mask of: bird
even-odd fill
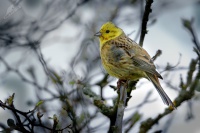
[[[158,92],[164,103],[165,104],[173,108],[176,108],[174,104],[165,92],[162,87],[160,83],[158,78],[163,79],[161,75],[156,71],[156,68],[152,59],[145,49],[143,48],[134,41],[127,36],[123,30],[115,25],[115,24],[111,22],[107,22],[101,26],[100,31],[93,35],[99,38],[100,57],[101,57],[102,64],[104,68],[107,72],[110,75],[119,79],[119,80],[130,81],[134,81],[138,80],[142,78],[145,78],[152,82]]]

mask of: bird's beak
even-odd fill
[[[99,37],[102,35],[101,32],[97,32],[97,33],[93,35]]]

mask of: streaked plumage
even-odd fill
[[[150,55],[141,47],[136,43],[126,36],[122,29],[119,28],[112,23],[110,22],[106,22],[101,28],[99,32],[95,34],[95,35],[99,37],[100,41],[100,53],[102,61],[102,63],[105,69],[110,75],[118,78],[122,80],[137,80],[141,78],[146,78],[152,82],[156,88],[162,99],[164,103],[175,108],[175,106],[167,95],[162,88],[159,82],[158,78],[162,78],[160,74],[156,71],[156,68],[151,59]]]

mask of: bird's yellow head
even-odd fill
[[[103,24],[99,32],[96,33],[95,36],[99,37],[100,43],[100,47],[104,46],[102,45],[104,44],[108,41],[113,39],[121,35],[122,34],[124,34],[123,30],[119,28],[111,22],[106,22],[108,23]]]

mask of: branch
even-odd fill
[[[126,85],[121,85],[119,91],[120,91],[119,94],[119,99],[117,112],[116,117],[115,126],[114,133],[122,133],[122,129],[123,121],[124,112],[126,105],[127,94]],[[127,81],[126,81],[127,83],[129,82]]]
[[[192,24],[194,20],[194,19],[189,20],[183,19],[182,20],[183,24],[186,29],[189,29],[187,30],[191,33],[192,37],[192,40],[194,44],[195,45],[194,50],[198,56],[199,60],[199,71],[200,69],[200,44],[196,34],[192,26]]]
[[[71,124],[63,128],[56,129],[55,126],[56,125],[58,124],[58,120],[55,116],[54,121],[53,129],[47,126],[42,123],[41,118],[44,115],[42,114],[38,114],[38,120],[34,118],[34,114],[36,111],[36,110],[41,103],[41,102],[37,104],[33,110],[29,110],[28,112],[23,112],[15,108],[14,103],[13,105],[14,99],[14,94],[8,98],[4,104],[0,99],[0,107],[4,109],[7,109],[12,112],[15,117],[17,121],[16,124],[14,120],[10,119],[7,120],[8,125],[10,128],[8,129],[12,129],[23,132],[30,133],[34,132],[34,127],[38,127],[54,132],[54,133],[61,132],[67,129],[71,129]],[[25,119],[22,123],[22,117],[26,118]],[[27,121],[27,124],[25,124],[25,121]],[[29,129],[25,128],[25,127],[29,127],[27,128]],[[32,128],[28,128],[30,127],[32,127]]]
[[[180,106],[183,102],[191,99],[194,95],[195,88],[198,86],[198,79],[200,79],[200,71],[199,71],[193,81],[192,80],[190,86],[188,90],[186,90],[185,86],[187,85],[187,81],[186,84],[182,83],[182,81],[180,86],[182,90],[181,91],[177,97],[174,102],[176,105],[176,107]],[[164,112],[160,114],[155,118],[153,119],[154,118],[149,118],[143,122],[141,124],[140,128],[139,133],[146,133],[153,125],[157,124],[160,119],[169,114],[174,110],[170,108],[166,108]],[[193,68],[197,65],[198,60],[196,59],[197,60],[192,60],[190,64],[190,68],[188,72],[188,73],[189,78],[190,76],[191,78],[194,73]],[[191,72],[192,70],[193,72]]]
[[[146,4],[144,13],[142,21],[142,26],[140,38],[139,45],[142,46],[143,46],[143,42],[145,37],[145,34],[147,34],[147,24],[149,17],[149,15],[151,12],[152,11],[151,6],[153,2],[153,0],[146,0]]]

